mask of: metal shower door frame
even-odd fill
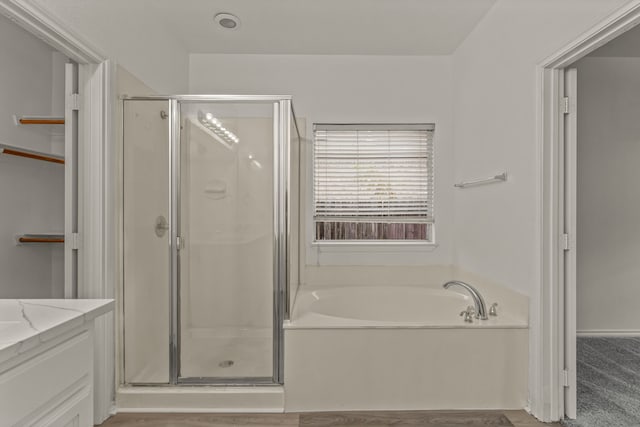
[[[234,386],[279,385],[284,383],[284,344],[283,321],[289,318],[288,285],[288,254],[290,235],[290,206],[289,202],[290,188],[290,130],[292,111],[291,96],[266,95],[177,95],[175,96],[136,96],[126,97],[127,100],[165,100],[170,103],[169,122],[170,146],[169,151],[170,203],[169,218],[170,252],[169,275],[170,308],[169,359],[169,385],[230,385]],[[201,102],[224,103],[273,103],[274,174],[273,179],[274,214],[273,219],[273,364],[272,377],[204,377],[184,378],[180,377],[180,203],[180,148],[181,128],[180,105],[186,103],[203,103]]]

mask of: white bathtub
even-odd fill
[[[285,324],[285,328],[296,329],[331,328],[496,328],[527,328],[527,314],[515,311],[507,304],[499,303],[497,317],[492,316],[486,321],[479,320],[469,323],[463,321],[460,312],[473,303],[471,296],[463,294],[464,290],[411,286],[348,286],[344,287],[325,287],[307,291],[301,291],[297,298],[291,320]],[[495,301],[486,299],[487,308]]]
[[[474,303],[464,290],[413,286],[348,286],[336,287],[300,288],[290,322],[285,322],[285,410],[291,411],[453,409],[520,409],[525,407],[527,395],[528,349],[528,330],[527,313],[512,307],[522,307],[507,298],[508,293],[479,289],[485,295],[487,306],[494,302],[493,296],[500,295],[498,316],[485,321],[464,322],[459,312]]]

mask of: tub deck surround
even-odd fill
[[[75,328],[79,327],[112,310],[114,305],[113,300],[90,299],[0,299],[0,363],[20,355],[39,345],[65,333]]]
[[[493,409],[522,409],[527,405],[528,385],[528,314],[517,301],[504,292],[499,300],[499,315],[486,320],[474,319],[473,323],[464,323],[460,311],[473,304],[470,296],[453,289],[446,290],[436,286],[320,286],[316,288],[304,287],[299,291],[291,320],[285,324],[285,411],[406,410]],[[501,292],[497,289],[486,292],[479,283],[478,288],[489,305],[495,301],[492,296]]]

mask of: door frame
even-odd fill
[[[116,230],[115,225],[116,211],[114,202],[115,162],[114,144],[110,144],[114,134],[113,126],[115,90],[115,63],[33,0],[0,0],[0,13],[79,64],[79,85],[81,93],[80,105],[79,136],[81,140],[78,156],[78,231],[79,235],[78,266],[78,298],[114,298],[116,278],[115,273]],[[111,313],[96,319],[94,337],[94,423],[100,424],[115,411],[115,356],[114,317]]]
[[[578,115],[577,106],[577,86],[578,70],[574,68],[565,68],[564,73],[564,97],[565,101],[564,118],[564,139],[563,154],[564,160],[562,165],[564,181],[562,214],[564,218],[563,254],[563,264],[564,300],[558,305],[564,308],[564,343],[563,347],[564,357],[563,367],[564,403],[564,416],[575,419],[577,415],[576,332],[577,314],[576,316],[577,248],[576,240],[577,232],[576,220],[577,216],[577,122]]]
[[[536,136],[539,156],[539,202],[541,223],[540,268],[541,279],[540,294],[540,312],[533,315],[541,320],[533,331],[531,354],[534,368],[530,386],[530,411],[544,422],[557,421],[565,416],[564,369],[575,369],[575,359],[571,362],[574,366],[565,366],[565,326],[566,304],[575,304],[575,289],[565,289],[565,265],[563,244],[565,199],[564,118],[563,102],[564,92],[564,69],[583,57],[640,23],[640,0],[635,0],[626,4],[608,17],[540,63],[536,66],[537,90]]]

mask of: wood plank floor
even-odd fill
[[[524,411],[382,411],[378,412],[338,412],[278,414],[196,414],[124,413],[115,415],[103,423],[102,427],[225,427],[238,426],[261,427],[296,426],[315,427],[347,426],[378,427],[413,427],[417,426],[434,427],[486,427],[490,426],[525,427],[560,426],[558,423],[548,424],[541,423]]]

